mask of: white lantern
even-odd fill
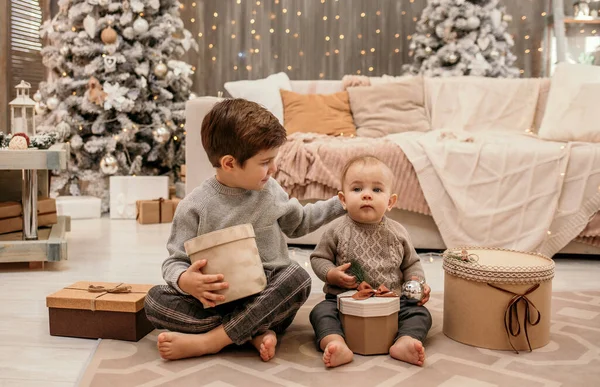
[[[29,89],[31,88],[31,84],[22,80],[15,88],[17,91],[17,97],[9,103],[11,111],[11,134],[22,132],[30,136],[36,135],[35,124],[36,118],[35,103],[36,102],[29,97]]]

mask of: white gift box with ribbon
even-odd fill
[[[136,201],[141,200],[152,200],[162,198],[168,199],[169,195],[169,181],[167,176],[110,176],[110,219],[136,219]]]

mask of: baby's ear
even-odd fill
[[[338,197],[342,205],[344,210],[347,210],[346,205],[344,193],[341,191],[338,192]]]
[[[388,211],[391,211],[396,203],[398,198],[396,194],[394,194],[390,196],[388,206]]]

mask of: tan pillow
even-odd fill
[[[415,77],[405,77],[401,80],[369,87],[361,87],[349,88],[350,104],[357,129],[357,135],[365,137],[382,137],[389,134],[411,131],[427,131],[431,129],[424,102],[423,77],[417,76]]]
[[[283,103],[284,111],[284,125],[288,133],[301,132],[308,132],[332,135],[352,135],[356,134],[356,128],[354,125],[347,91],[340,92],[332,94],[299,94],[281,89],[280,91]]]

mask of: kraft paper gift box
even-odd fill
[[[168,223],[172,222],[175,209],[175,203],[171,200],[158,199],[154,200],[144,200],[136,202],[137,214],[136,218],[140,224],[147,224]]]
[[[20,202],[2,202],[0,205],[0,234],[22,231],[23,228],[22,205]],[[38,227],[49,226],[57,223],[57,212],[55,199],[49,198],[39,198],[37,205],[37,214]]]
[[[400,309],[400,297],[371,297],[366,299],[358,300],[351,297],[357,292],[353,290],[337,295],[338,309],[348,347],[352,352],[363,355],[388,354],[398,331],[398,313]]]
[[[50,334],[54,336],[66,336],[71,337],[112,339],[132,341],[138,341],[155,328],[147,319],[144,309],[144,301],[147,293],[152,285],[80,281],[46,297],[46,303],[49,310],[49,326]],[[96,289],[90,289],[90,285],[96,287]]]
[[[110,219],[136,219],[136,202],[139,200],[153,200],[157,198],[168,198],[169,192],[169,178],[166,176],[110,176]]]
[[[229,284],[228,288],[214,292],[225,296],[225,301],[214,302],[217,305],[222,304],[256,294],[265,289],[267,282],[255,239],[255,234],[251,224],[243,224],[207,233],[187,241],[183,244],[192,263],[203,259],[207,259],[207,264],[202,269],[203,274],[223,274],[225,282]]]
[[[555,266],[552,260],[538,253],[529,253],[493,248],[466,247],[446,250],[443,255],[444,283],[444,306],[443,329],[444,334],[456,341],[477,347],[498,350],[511,350],[515,351],[535,349],[545,346],[550,340],[551,296]],[[528,312],[529,319],[524,321]]]
[[[181,167],[180,173],[181,181],[185,183],[186,181],[186,166],[184,163]]]

